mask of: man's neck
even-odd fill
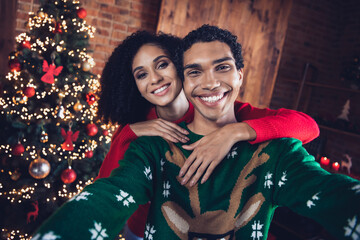
[[[219,129],[228,124],[237,122],[234,111],[231,112],[222,117],[215,120],[208,119],[201,115],[199,112],[195,110],[194,117],[194,121],[189,124],[188,125],[189,130],[190,130],[195,133],[201,135],[206,135],[214,131]]]

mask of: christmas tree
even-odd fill
[[[27,25],[28,31],[16,37],[16,50],[9,55],[9,72],[1,84],[3,88],[0,97],[0,195],[1,235],[2,239],[29,239],[32,232],[52,213],[62,204],[80,191],[95,178],[108,149],[113,128],[102,124],[96,116],[97,106],[97,93],[99,89],[99,77],[90,72],[95,63],[89,53],[89,39],[93,37],[95,29],[85,23],[86,11],[77,0],[43,0],[37,13],[30,13]]]

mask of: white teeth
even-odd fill
[[[212,103],[217,101],[223,98],[224,96],[224,94],[222,94],[217,96],[203,97],[199,97],[204,101]]]
[[[166,85],[154,91],[154,95],[155,94],[159,93],[163,91],[169,87],[169,85]]]

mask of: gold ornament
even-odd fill
[[[83,107],[83,106],[78,100],[77,102],[74,106],[73,109],[77,112],[81,111]]]
[[[17,169],[11,174],[10,178],[14,181],[17,181],[20,177],[21,176],[21,172],[17,171],[19,170]]]
[[[12,99],[13,101],[16,105],[20,104],[24,104],[26,101],[27,103],[28,97],[24,95],[22,91],[17,91],[13,97]]]
[[[91,68],[90,64],[87,62],[83,62],[82,65],[82,70],[85,71],[89,71]]]
[[[40,139],[40,142],[44,143],[48,142],[48,134],[44,131],[42,131]]]
[[[51,167],[48,161],[40,157],[38,157],[38,158],[32,161],[29,166],[29,173],[33,178],[38,179],[42,179],[48,176],[49,172],[50,174]]]

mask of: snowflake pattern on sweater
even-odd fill
[[[67,203],[39,229],[39,237],[50,232],[55,236],[60,236],[64,239],[89,239],[93,238],[113,239],[117,234],[127,219],[136,209],[138,204],[143,204],[151,200],[148,221],[145,230],[145,239],[172,239],[225,238],[266,240],[272,214],[277,206],[286,206],[298,213],[314,219],[320,223],[338,239],[359,239],[360,220],[360,210],[358,204],[360,196],[357,192],[359,181],[340,175],[332,175],[322,169],[302,147],[299,141],[292,139],[281,139],[254,145],[241,142],[233,146],[236,152],[220,163],[206,183],[192,187],[181,185],[177,178],[180,168],[191,152],[181,148],[181,144],[170,144],[158,137],[143,137],[132,143],[120,168],[114,170],[110,179],[99,179],[93,184],[85,187],[84,191],[92,194],[86,196],[88,200],[72,201]],[[188,134],[192,142],[199,140],[202,136]],[[66,223],[75,221],[80,222],[75,227]],[[338,207],[352,205],[352,209]],[[337,194],[337,189],[342,191],[341,195]]]

